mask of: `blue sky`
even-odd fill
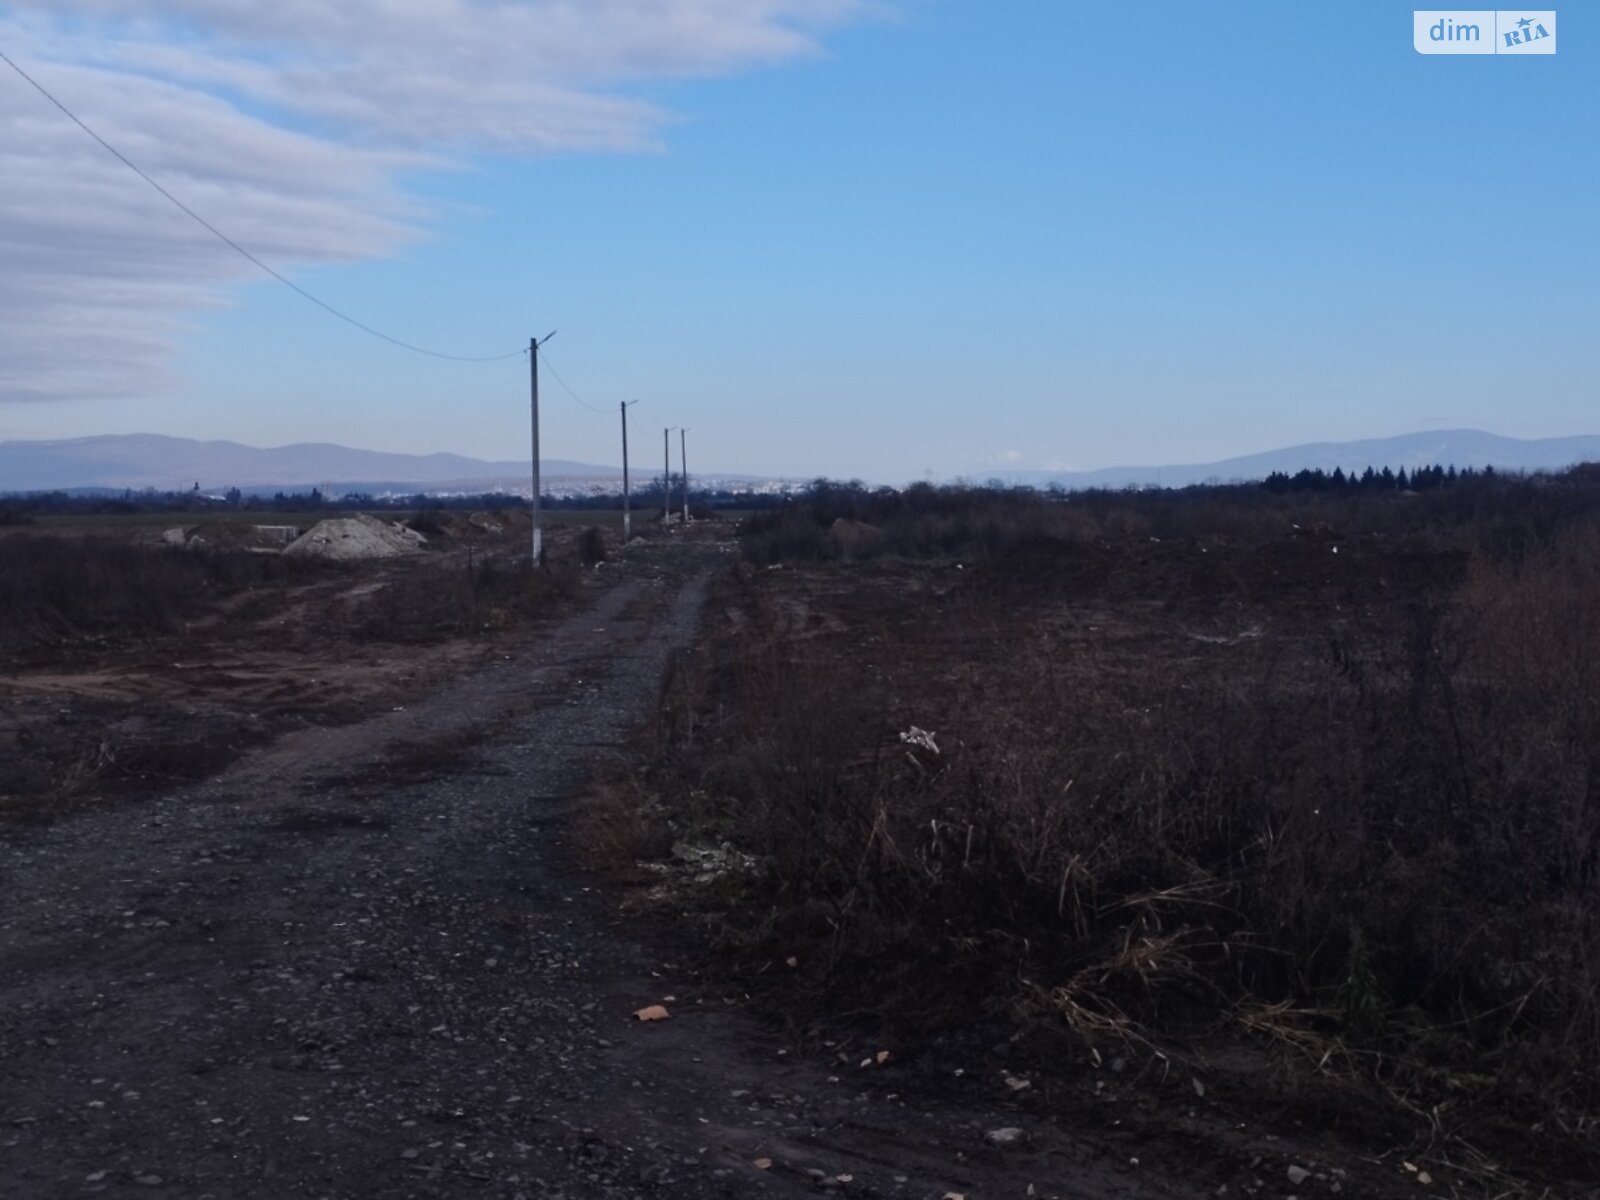
[[[661,26],[639,35],[625,3],[526,3],[530,46],[450,41],[477,0],[409,0],[405,35],[354,51],[338,31],[230,25],[219,0],[85,0],[63,6],[0,3],[0,47],[206,216],[329,302],[398,337],[457,354],[497,354],[557,328],[548,358],[593,414],[544,375],[544,455],[615,463],[618,400],[639,398],[632,424],[647,454],[664,425],[688,425],[691,468],[899,480],[1024,468],[1202,461],[1289,444],[1468,426],[1521,437],[1600,431],[1589,409],[1600,374],[1595,206],[1599,81],[1587,11],[1562,9],[1555,57],[1419,56],[1411,46],[1412,9],[1377,2],[1324,6],[1194,0],[1100,6],[1057,2],[660,0]],[[115,313],[65,305],[0,375],[0,439],[146,431],[270,444],[317,439],[388,450],[526,457],[526,360],[466,365],[421,358],[368,338],[244,267],[159,201],[14,77],[0,79],[0,127],[25,138],[29,185],[0,203],[21,212],[61,209],[52,179],[71,178],[83,208],[33,238],[98,264],[29,273],[40,294],[95,293],[120,212],[136,211],[127,272],[159,260],[160,291],[109,290]],[[413,110],[400,82],[447,59]],[[559,54],[541,40],[559,15]]]

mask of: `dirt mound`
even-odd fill
[[[287,525],[261,525],[238,522],[215,522],[195,527],[189,531],[185,544],[223,549],[270,550],[283,550],[300,536],[302,531],[298,527]]]
[[[313,556],[341,560],[374,559],[397,557],[419,552],[426,539],[420,534],[403,526],[384,522],[365,514],[357,514],[350,517],[328,519],[320,522],[284,549],[284,554]]]
[[[488,511],[478,510],[470,512],[439,514],[439,523],[446,533],[455,540],[479,542],[501,540],[526,532],[530,525],[528,514],[517,510]]]

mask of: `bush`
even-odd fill
[[[607,547],[604,535],[597,526],[586,526],[577,539],[577,553],[580,561],[588,567],[607,560]]]
[[[437,510],[422,510],[407,518],[404,523],[410,529],[427,537],[446,536],[450,531],[441,519],[442,513]]]
[[[575,594],[579,577],[572,561],[552,561],[534,571],[523,561],[514,568],[494,559],[482,559],[470,568],[417,561],[370,595],[352,615],[352,630],[357,636],[388,642],[423,642],[502,629],[514,623],[547,615],[553,606]]]

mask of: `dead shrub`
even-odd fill
[[[593,566],[607,560],[607,544],[603,533],[597,526],[586,526],[577,539],[576,551],[581,562],[586,566]]]
[[[905,570],[883,560],[852,569],[848,588],[824,566],[736,575],[717,600],[741,616],[708,645],[695,721],[678,721],[659,796],[703,792],[727,834],[765,864],[725,919],[741,952],[805,963],[793,1001],[903,1027],[952,1027],[997,1014],[1052,1012],[1082,1032],[1175,1032],[1237,1013],[1271,1013],[1376,1078],[1443,1096],[1444,1080],[1487,1079],[1522,1103],[1600,1111],[1600,606],[1600,522],[1570,495],[1510,485],[1504,513],[1464,496],[1321,505],[1269,496],[1255,513],[1240,499],[1213,507],[1094,498],[1077,535],[1057,536],[1045,510],[1021,505],[983,536],[988,494],[966,515],[925,497],[896,552],[944,556],[952,545],[992,547],[939,601],[910,599]],[[824,528],[815,513],[795,509],[750,532],[746,553],[758,563]],[[791,614],[799,602],[838,618],[797,628]],[[895,520],[860,504],[856,519]]]
[[[325,563],[250,553],[235,549],[153,548],[107,538],[90,537],[69,539],[28,534],[0,538],[0,649],[52,645],[83,636],[115,632],[136,635],[169,632],[199,613],[218,596],[248,589],[278,586],[323,576],[329,568]]]
[[[470,567],[446,566],[420,561],[406,565],[373,594],[361,598],[351,617],[351,630],[356,636],[387,642],[424,642],[457,636],[482,634],[506,628],[516,623],[548,615],[577,592],[579,574],[571,560],[551,560],[535,571],[524,562],[514,568],[494,559],[480,559]]]
[[[624,879],[645,878],[639,866],[642,861],[665,858],[670,851],[674,837],[664,807],[654,802],[635,777],[612,775],[593,782],[581,798],[574,817],[573,842],[583,866]]]
[[[437,537],[448,536],[451,530],[442,511],[429,509],[417,512],[406,518],[404,524],[408,528],[427,537]]]

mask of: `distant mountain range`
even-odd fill
[[[374,452],[318,442],[263,449],[228,441],[201,441],[140,433],[46,441],[0,441],[0,493],[63,489],[138,489],[223,491],[233,486],[247,492],[319,487],[331,492],[464,492],[500,490],[527,493],[528,462],[492,462],[443,453],[423,456]],[[1346,442],[1313,443],[1202,464],[1108,468],[1086,471],[1002,471],[986,474],[1013,483],[1070,488],[1149,486],[1179,487],[1202,482],[1257,480],[1275,471],[1395,469],[1435,465],[1523,471],[1556,470],[1584,461],[1600,461],[1600,434],[1523,441],[1469,429]],[[542,483],[553,490],[609,490],[620,478],[620,468],[562,460],[542,460]],[[778,486],[759,477],[721,475],[718,481]],[[651,476],[646,465],[637,473],[641,482]]]
[[[228,441],[203,441],[147,434],[99,436],[64,440],[0,442],[0,492],[90,488],[188,490],[198,483],[202,491],[324,488],[337,491],[426,490],[491,490],[495,485],[527,488],[529,462],[491,462],[443,453],[422,456],[368,451],[317,442],[262,449]],[[544,478],[620,479],[621,469],[572,461],[541,459]]]
[[[1276,471],[1292,474],[1304,468],[1362,473],[1368,467],[1410,470],[1431,465],[1480,468],[1488,466],[1507,471],[1559,470],[1580,462],[1600,461],[1600,434],[1529,440],[1510,438],[1474,430],[1450,430],[1344,442],[1312,443],[1212,462],[1154,467],[1117,467],[1083,471],[1004,471],[991,473],[1008,482],[1073,489],[1148,486],[1180,487],[1198,483],[1260,480]]]

